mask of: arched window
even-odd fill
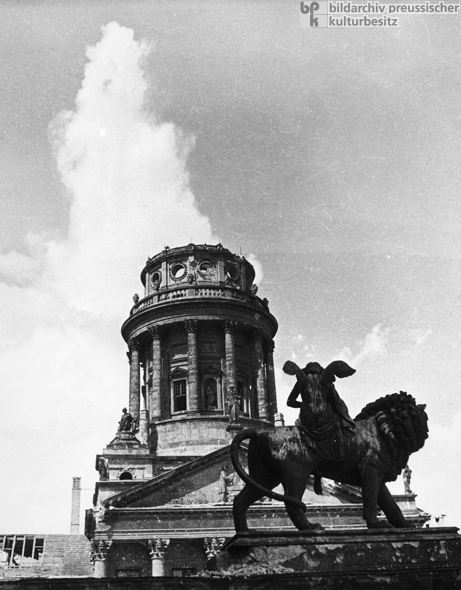
[[[132,480],[133,478],[133,474],[127,471],[123,471],[125,472],[122,472],[119,478],[121,480]]]

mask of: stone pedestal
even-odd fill
[[[239,533],[229,540],[208,568],[238,576],[267,573],[305,574],[309,576],[320,576],[325,580],[331,580],[346,576],[350,580],[355,577],[367,579],[371,587],[378,580],[391,584],[413,582],[428,577],[441,580],[461,576],[461,539],[457,528],[433,528],[429,529],[391,529],[351,531],[347,530],[304,532],[277,532]]]
[[[118,448],[116,447],[125,448],[132,448],[130,447],[136,448],[141,446],[141,443],[132,432],[128,431],[118,431],[114,439],[110,442],[109,447]]]

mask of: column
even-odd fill
[[[198,358],[197,335],[197,320],[189,320],[185,322],[188,338],[188,395],[189,393],[188,402],[188,411],[194,413],[199,411],[198,379]]]
[[[71,521],[71,535],[78,535],[79,533],[80,510],[81,488],[81,477],[73,477],[72,496]]]
[[[261,335],[259,331],[255,331],[254,336],[254,349],[255,367],[257,374],[256,386],[257,392],[258,409],[259,419],[267,419],[267,404],[266,385],[264,365],[264,358],[262,340]]]
[[[93,571],[93,577],[98,578],[104,578],[109,577],[109,553],[112,542],[104,540],[93,540],[91,547],[91,560],[93,563],[94,570]]]
[[[277,407],[276,388],[274,368],[274,357],[273,359],[274,342],[271,340],[268,344],[268,348],[266,357],[267,379],[267,389],[268,407],[269,417],[271,421],[274,421],[275,414],[277,414]]]
[[[148,548],[152,563],[152,577],[161,577],[166,575],[165,560],[165,552],[168,547],[170,543],[170,539],[158,539],[154,538],[154,539],[148,541]]]
[[[159,420],[161,417],[161,349],[160,330],[159,326],[154,326],[149,329],[149,333],[152,339],[152,383],[150,389],[150,401],[149,405],[150,409],[150,420]]]
[[[129,406],[129,411],[135,420],[139,422],[140,402],[140,345],[138,341],[134,339],[131,339],[128,344],[130,352],[129,354],[130,370],[130,383]]]
[[[226,375],[227,395],[229,395],[229,391],[231,387],[237,388],[235,353],[235,343],[234,336],[236,323],[233,321],[225,321],[225,349],[226,371]]]
[[[143,361],[141,363],[142,380],[143,384],[141,388],[141,399],[139,417],[139,423],[138,438],[143,445],[147,446],[148,442],[148,435],[149,413],[147,409],[148,405],[148,394],[149,388],[147,380],[147,374],[148,362],[146,353],[145,352]]]

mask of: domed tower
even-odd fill
[[[273,339],[277,330],[277,322],[270,312],[267,300],[258,298],[253,266],[243,257],[233,254],[219,244],[215,246],[190,244],[184,247],[166,249],[148,260],[141,274],[145,294],[141,299],[135,294],[135,304],[122,327],[122,334],[129,347],[130,372],[129,411],[139,426],[138,438],[142,446],[157,456],[194,456],[203,455],[229,444],[233,430],[247,426],[271,428],[277,409],[273,356]]]

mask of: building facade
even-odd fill
[[[230,501],[242,486],[230,463],[229,446],[235,432],[245,427],[272,429],[284,421],[277,411],[273,353],[277,322],[269,309],[268,300],[258,297],[254,268],[244,257],[233,254],[219,244],[215,246],[190,244],[179,248],[166,249],[148,260],[141,274],[144,294],[134,296],[134,305],[121,330],[128,347],[129,373],[128,408],[124,409],[115,437],[95,459],[100,481],[96,484],[93,509],[86,511],[85,533],[91,542],[94,577],[185,576],[198,573],[234,532]],[[360,497],[355,490],[337,486],[319,502],[309,488],[305,496],[311,519],[329,527],[362,527]],[[283,504],[272,501],[262,501],[251,507],[249,513],[251,525],[263,530],[293,530]],[[401,501],[407,517],[421,523],[428,518],[415,508],[414,497],[406,495]]]
[[[96,576],[132,576],[196,571],[206,561],[208,536],[232,532],[228,503],[240,483],[230,469],[228,447],[236,431],[244,427],[273,428],[277,413],[273,352],[277,323],[266,301],[258,296],[254,268],[244,257],[233,254],[219,244],[215,246],[190,244],[179,248],[168,248],[148,260],[140,276],[144,290],[141,298],[136,293],[129,318],[122,325],[122,335],[128,346],[129,370],[129,403],[114,439],[95,460],[101,478],[96,487],[93,510],[87,516],[87,533],[93,543],[93,558]],[[177,519],[184,524],[172,535],[166,534]],[[125,567],[121,556],[131,555],[132,567]]]

